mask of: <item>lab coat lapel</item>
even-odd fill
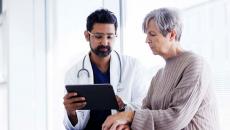
[[[89,56],[89,53],[86,57],[85,62],[85,69],[89,71],[89,75],[90,75],[88,79],[87,84],[94,84],[94,79],[92,67]]]
[[[117,93],[117,87],[119,82],[120,74],[120,64],[119,59],[116,53],[117,52],[112,51],[111,53],[110,66],[110,82],[113,87],[115,94]]]

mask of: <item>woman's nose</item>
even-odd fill
[[[148,45],[149,43],[149,39],[147,35],[145,41]]]

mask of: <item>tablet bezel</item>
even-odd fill
[[[118,105],[115,94],[113,90],[113,88],[111,84],[86,84],[82,85],[65,85],[67,92],[77,92],[79,96],[85,97],[87,102],[86,106],[81,109],[84,110],[107,110],[114,109],[118,110]]]

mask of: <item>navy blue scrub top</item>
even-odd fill
[[[107,116],[111,115],[111,110],[90,110],[90,117],[85,129],[86,130],[101,130],[101,127],[103,123],[107,117]],[[95,84],[101,84],[108,83],[106,84],[110,83],[110,66],[108,69],[106,73],[101,72],[95,64],[91,62],[92,67],[93,71],[94,81]]]

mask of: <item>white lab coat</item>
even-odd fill
[[[122,71],[121,84],[119,84],[120,72],[120,66],[119,59],[116,53],[112,51],[111,53],[110,68],[110,83],[113,87],[115,94],[119,96],[123,101],[127,105],[126,110],[130,109],[134,110],[135,109],[139,109],[141,106],[143,98],[145,97],[150,83],[151,82],[146,79],[144,73],[144,67],[139,64],[138,61],[130,57],[120,55],[121,61],[121,67]],[[66,74],[65,84],[94,84],[93,73],[89,57],[89,55],[87,55],[85,59],[85,63],[84,64],[85,68],[89,71],[90,76],[88,79],[87,72],[83,71],[80,74],[79,78],[77,78],[77,74],[78,72],[82,67],[83,59],[76,65],[71,68]],[[68,118],[67,114],[65,114],[64,123],[65,126],[67,130],[80,130],[84,129],[90,117],[89,112],[91,111],[87,110],[77,110],[78,122],[76,126],[73,126]],[[112,109],[112,114],[116,113],[116,111]],[[119,88],[122,91],[118,91]]]

